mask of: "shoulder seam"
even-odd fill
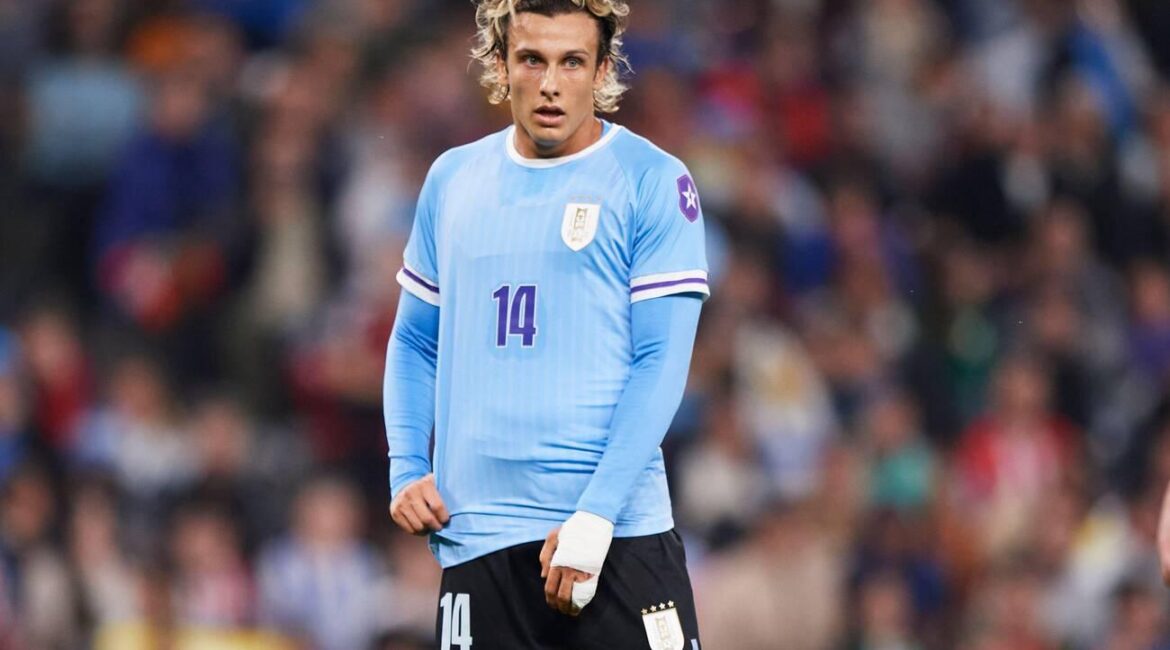
[[[639,206],[639,195],[630,173],[620,156],[616,152],[619,142],[613,142],[606,150],[605,154],[611,157],[620,172],[622,178],[625,182],[628,203],[631,207],[630,219],[626,229],[625,246],[627,253],[632,255],[633,245],[637,227],[637,217]],[[637,135],[626,129],[626,135]]]
[[[614,147],[607,147],[607,153],[614,161],[621,173],[622,177],[625,182],[627,191],[631,201],[636,204],[639,195],[636,191],[636,187],[631,178],[630,173],[620,157],[616,155]]]
[[[685,165],[679,157],[667,151],[654,142],[644,136],[625,128],[627,133],[634,137],[655,154],[669,161],[674,161]]]

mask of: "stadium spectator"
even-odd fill
[[[756,515],[756,526],[743,544],[720,557],[711,559],[696,578],[703,642],[712,647],[733,647],[748,650],[782,647],[794,650],[812,650],[832,647],[843,638],[844,604],[844,559],[837,553],[807,502],[777,503]]]
[[[67,530],[69,557],[75,573],[82,604],[82,615],[91,628],[88,632],[135,619],[139,615],[135,583],[136,577],[123,550],[116,499],[116,491],[110,482],[99,477],[84,477],[70,493],[71,508]]]
[[[160,367],[147,357],[129,356],[117,362],[108,379],[109,393],[105,401],[90,411],[83,422],[72,460],[80,467],[113,473],[123,490],[141,507],[159,508],[161,499],[175,494],[191,481],[195,473],[193,447],[177,404]]]
[[[25,464],[10,476],[0,497],[0,558],[5,574],[6,600],[17,605],[21,637],[32,648],[66,648],[78,643],[81,632],[76,610],[77,596],[66,559],[54,543],[51,529],[57,505],[48,473],[37,464]]]
[[[381,569],[373,550],[359,537],[361,509],[357,494],[349,484],[339,479],[321,478],[309,482],[298,495],[292,528],[288,535],[275,539],[264,550],[259,561],[259,578],[262,620],[291,636],[298,637],[323,650],[344,650],[366,647],[376,635],[379,610],[386,604],[375,598]]]
[[[170,550],[176,567],[175,582],[176,619],[179,624],[199,628],[235,629],[247,627],[257,619],[257,604],[256,589],[248,566],[245,562],[239,536],[227,514],[212,507],[195,504],[179,510],[171,529]]]
[[[981,552],[990,560],[1003,559],[1020,550],[1032,528],[1031,524],[1052,492],[1065,483],[1079,480],[1078,464],[1081,441],[1076,430],[1065,420],[1050,410],[1051,382],[1044,368],[1033,358],[1018,356],[1006,358],[996,370],[991,405],[986,415],[978,419],[962,434],[956,454],[953,479],[957,484],[957,505],[967,513]]]

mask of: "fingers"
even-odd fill
[[[408,502],[400,510],[400,515],[407,523],[406,531],[412,534],[419,534],[423,529],[423,525]]]
[[[547,578],[552,557],[558,545],[558,539],[559,527],[549,533],[539,555],[541,567],[541,578]]]
[[[421,486],[421,497],[429,509],[434,515],[440,525],[435,529],[437,530],[449,521],[449,512],[432,480]]]
[[[407,525],[404,519],[399,516],[397,509],[393,503],[389,509],[389,510],[393,523],[401,529],[406,529]]]
[[[415,535],[441,530],[450,518],[444,503],[435,485],[433,475],[429,475],[405,487],[391,503],[390,510],[392,519],[402,530]]]
[[[404,514],[400,504],[393,504],[390,509],[391,517],[394,523],[402,530],[413,535],[416,532],[414,527]]]
[[[404,514],[401,503],[395,503],[391,505],[390,510],[391,518],[398,527],[406,532],[413,534],[416,532],[414,527]]]
[[[561,578],[563,571],[563,567],[551,567],[548,572],[545,587],[545,593],[546,603],[553,609],[559,611],[557,600],[557,596],[560,586]]]
[[[415,515],[427,531],[436,531],[441,530],[442,525],[435,516],[425,501],[419,499],[411,502],[410,506]]]
[[[540,553],[539,558],[541,565],[541,577],[546,579],[545,586],[545,593],[546,603],[553,609],[561,613],[576,616],[580,610],[574,605],[572,596],[575,583],[589,579],[589,574],[567,567],[555,567],[551,566],[552,559],[558,546],[560,526],[549,532]]]
[[[546,603],[553,609],[563,614],[574,616],[580,613],[580,607],[573,602],[574,585],[592,579],[590,574],[566,567],[550,567],[545,584],[545,593]]]
[[[570,569],[562,572],[560,583],[556,595],[556,608],[560,613],[568,615],[572,613],[572,591],[575,580],[574,575],[575,571]]]

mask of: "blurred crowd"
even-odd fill
[[[633,89],[614,119],[684,159],[696,175],[707,220],[713,296],[705,306],[686,397],[665,444],[679,529],[686,537],[705,646],[716,650],[1151,650],[1170,647],[1170,616],[1153,545],[1161,493],[1170,478],[1170,2],[1151,0],[635,0],[627,41]],[[474,6],[466,0],[0,0],[0,648],[16,650],[179,648],[386,650],[431,647],[439,572],[422,541],[391,530],[380,397],[384,350],[400,291],[394,281],[422,177],[437,154],[509,124],[508,108],[488,106],[469,61]]]

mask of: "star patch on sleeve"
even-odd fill
[[[693,181],[689,175],[685,174],[677,178],[676,183],[679,195],[679,208],[683,215],[688,221],[693,222],[697,220],[700,210],[699,196],[697,190]]]

